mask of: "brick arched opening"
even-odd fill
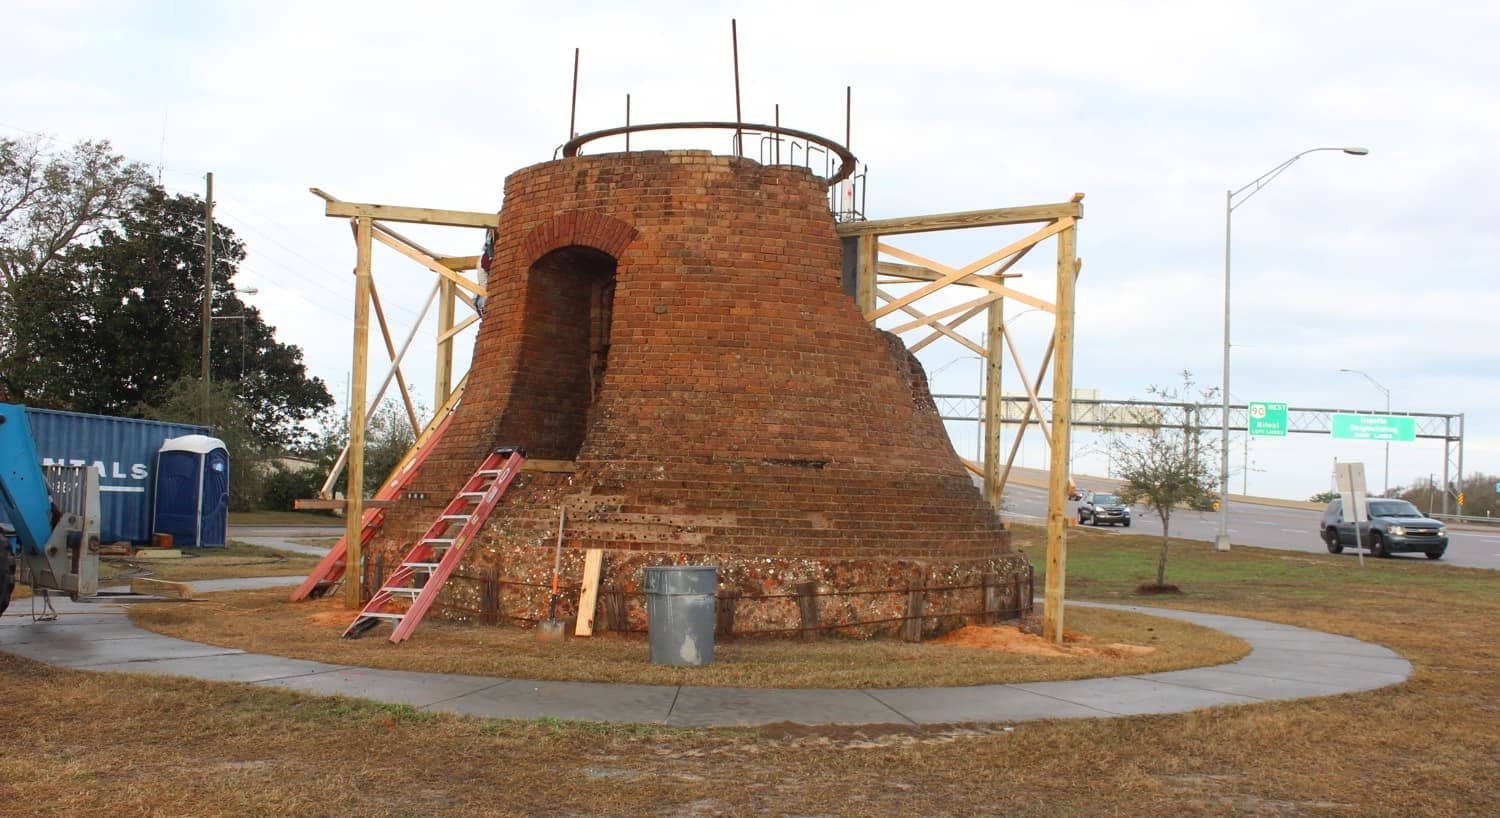
[[[589,246],[569,245],[546,252],[531,265],[525,298],[526,332],[522,342],[517,387],[527,396],[526,445],[532,457],[568,460],[575,459],[584,439],[592,409],[608,363],[617,262],[612,255]]]

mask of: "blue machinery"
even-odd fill
[[[0,547],[0,613],[7,607],[16,578],[37,590],[58,590],[76,598],[97,596],[99,536],[99,494],[97,473],[89,466],[41,466],[23,406],[0,404],[0,505],[15,531],[12,539]]]

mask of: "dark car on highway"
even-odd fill
[[[1384,557],[1397,552],[1421,552],[1431,559],[1441,559],[1448,545],[1447,529],[1441,522],[1424,515],[1411,503],[1405,500],[1385,498],[1374,498],[1367,501],[1369,521],[1358,524],[1358,541],[1356,541],[1356,526],[1343,518],[1341,498],[1329,503],[1321,522],[1321,533],[1329,551],[1337,555],[1346,547],[1364,546],[1373,556]]]
[[[1116,525],[1131,526],[1131,515],[1129,507],[1112,494],[1097,492],[1086,492],[1078,507],[1078,521],[1080,525],[1087,523],[1097,526],[1107,524]]]

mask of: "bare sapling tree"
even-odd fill
[[[1143,590],[1170,590],[1165,581],[1170,541],[1170,519],[1177,509],[1207,510],[1214,507],[1219,476],[1214,466],[1219,451],[1211,438],[1204,440],[1199,406],[1217,402],[1217,390],[1209,388],[1194,397],[1195,386],[1190,372],[1184,371],[1180,388],[1170,389],[1153,386],[1148,390],[1155,400],[1177,404],[1174,410],[1182,416],[1179,424],[1174,417],[1169,423],[1159,411],[1136,418],[1142,430],[1115,435],[1108,445],[1116,473],[1122,481],[1118,494],[1123,502],[1143,505],[1156,513],[1162,523],[1162,538],[1157,567],[1155,586]]]

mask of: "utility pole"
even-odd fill
[[[201,423],[208,426],[210,419],[209,403],[210,399],[210,340],[211,332],[213,285],[212,273],[213,265],[213,246],[212,239],[214,230],[213,211],[213,172],[208,172],[205,177],[207,181],[204,216],[205,228],[204,251],[204,281],[202,305],[201,342],[201,358],[202,406]]]

